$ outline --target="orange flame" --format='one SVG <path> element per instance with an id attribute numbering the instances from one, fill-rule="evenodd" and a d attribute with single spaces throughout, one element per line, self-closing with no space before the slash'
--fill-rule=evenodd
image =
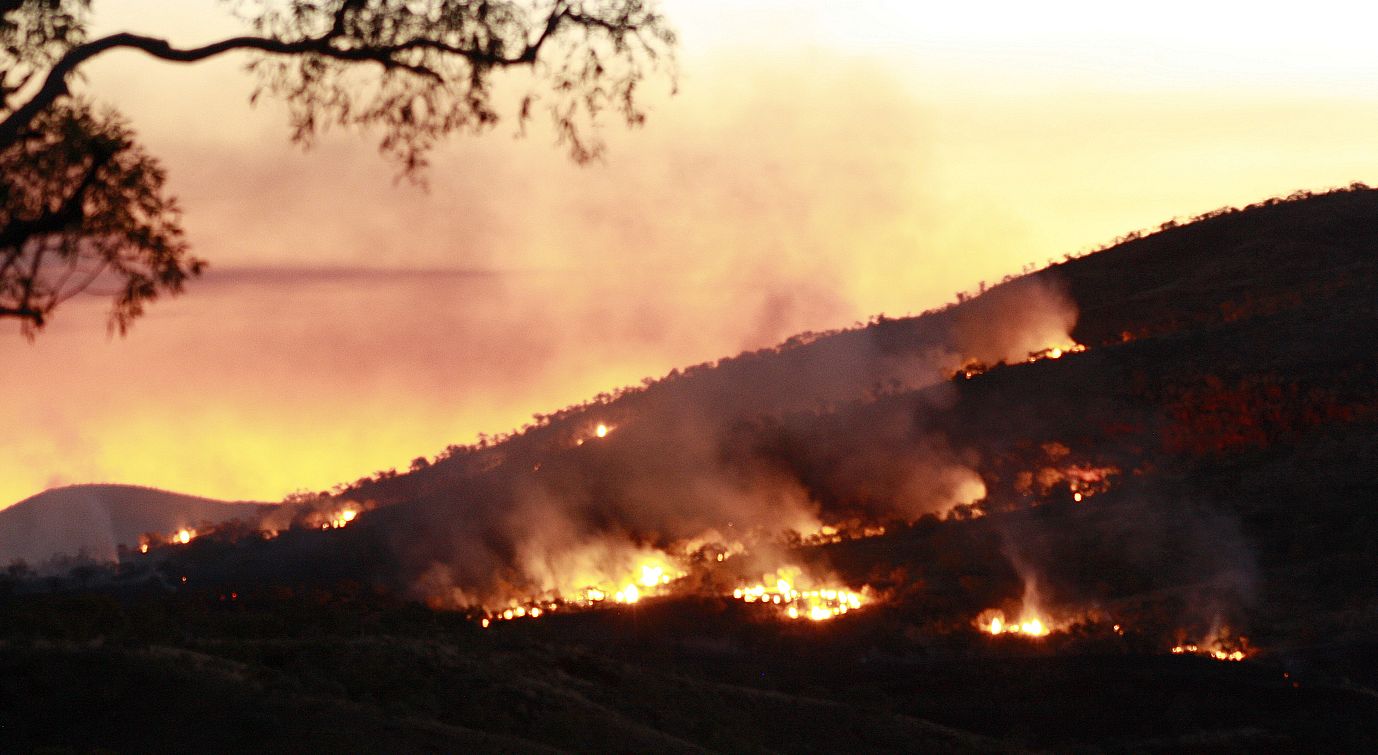
<path id="1" fill-rule="evenodd" d="M 865 595 L 843 587 L 819 587 L 812 589 L 797 589 L 796 584 L 803 571 L 797 567 L 790 566 L 779 569 L 775 575 L 765 575 L 759 583 L 738 587 L 733 592 L 733 599 L 745 602 L 778 606 L 782 614 L 791 619 L 806 618 L 813 621 L 828 620 L 860 608 L 869 601 Z"/>

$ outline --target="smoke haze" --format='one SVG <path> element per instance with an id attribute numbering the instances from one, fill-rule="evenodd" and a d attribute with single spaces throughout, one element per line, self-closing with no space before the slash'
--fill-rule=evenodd
<path id="1" fill-rule="evenodd" d="M 877 397 L 929 388 L 922 401 L 941 403 L 952 373 L 970 362 L 1021 361 L 1040 349 L 1070 346 L 1076 310 L 1060 291 L 1036 279 L 1024 279 L 998 288 L 966 305 L 917 319 L 889 321 L 770 352 L 746 354 L 708 369 L 696 369 L 559 421 L 562 444 L 547 455 L 505 457 L 501 468 L 469 485 L 396 514 L 409 520 L 393 545 L 427 597 L 447 605 L 500 607 L 513 598 L 573 598 L 590 587 L 609 592 L 648 560 L 680 574 L 705 553 L 753 553 L 761 563 L 773 563 L 762 555 L 831 527 L 913 520 L 983 498 L 985 489 L 970 457 L 922 424 L 923 404 L 876 402 Z M 870 412 L 833 415 L 835 408 L 859 403 Z M 595 434 L 595 423 L 609 429 L 605 438 Z"/>

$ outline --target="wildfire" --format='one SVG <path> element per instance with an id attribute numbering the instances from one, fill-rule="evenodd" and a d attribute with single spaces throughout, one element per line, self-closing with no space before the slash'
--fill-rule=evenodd
<path id="1" fill-rule="evenodd" d="M 665 560 L 653 556 L 642 561 L 632 573 L 621 579 L 605 580 L 572 591 L 572 597 L 559 593 L 542 598 L 512 599 L 507 608 L 500 611 L 490 611 L 480 621 L 485 629 L 494 622 L 527 618 L 536 619 L 547 613 L 570 608 L 595 608 L 606 604 L 633 605 L 646 598 L 662 594 L 669 585 L 685 574 Z"/>
<path id="2" fill-rule="evenodd" d="M 1171 648 L 1171 653 L 1175 655 L 1197 655 L 1225 662 L 1239 662 L 1247 659 L 1252 653 L 1247 637 L 1230 638 L 1228 631 L 1217 632 L 1215 638 L 1208 644 L 1201 644 L 1181 640 Z"/>
<path id="3" fill-rule="evenodd" d="M 984 612 L 977 620 L 977 626 L 993 636 L 1007 635 L 1021 635 L 1027 637 L 1044 637 L 1051 634 L 1052 630 L 1044 620 L 1036 616 L 1022 616 L 1018 622 L 1007 622 L 1003 612 L 996 610 Z"/>
<path id="4" fill-rule="evenodd" d="M 1073 493 L 1074 501 L 1079 502 L 1094 495 L 1107 491 L 1110 487 L 1110 478 L 1120 474 L 1120 469 L 1114 466 L 1096 467 L 1085 465 L 1072 465 L 1062 471 Z"/>
<path id="5" fill-rule="evenodd" d="M 1210 650 L 1202 649 L 1198 645 L 1189 643 L 1184 645 L 1176 645 L 1171 649 L 1171 653 L 1179 655 L 1185 654 L 1202 655 L 1220 661 L 1231 661 L 1236 662 L 1245 660 L 1246 654 L 1241 650 L 1226 651 L 1218 648 Z"/>
<path id="6" fill-rule="evenodd" d="M 1037 575 L 1027 571 L 1024 575 L 1024 588 L 1020 618 L 1015 622 L 1008 621 L 1004 612 L 999 609 L 989 609 L 983 612 L 977 617 L 975 624 L 980 630 L 993 636 L 1006 635 L 1020 635 L 1025 637 L 1040 638 L 1049 635 L 1053 630 L 1051 620 L 1045 619 L 1042 610 Z"/>
<path id="7" fill-rule="evenodd" d="M 591 436 L 579 438 L 575 441 L 575 445 L 581 446 L 589 440 L 596 439 L 604 439 L 617 428 L 614 425 L 610 425 L 604 422 L 598 422 L 591 431 Z"/>
<path id="8" fill-rule="evenodd" d="M 791 619 L 805 618 L 814 621 L 827 620 L 860 608 L 865 604 L 866 598 L 861 594 L 845 588 L 829 587 L 801 590 L 794 585 L 802 571 L 796 567 L 786 567 L 778 570 L 775 575 L 765 575 L 760 583 L 735 588 L 733 592 L 733 598 L 748 603 L 757 603 L 779 607 L 781 613 Z"/>
<path id="9" fill-rule="evenodd" d="M 1029 353 L 1026 359 L 1026 363 L 1033 363 L 1045 360 L 1056 360 L 1068 354 L 1084 352 L 1088 349 L 1085 345 L 1070 340 L 1066 345 L 1053 346 Z M 963 364 L 954 375 L 954 379 L 970 379 L 983 374 L 991 369 L 991 366 L 979 361 L 972 360 Z"/>
<path id="10" fill-rule="evenodd" d="M 140 535 L 138 549 L 139 553 L 146 554 L 156 547 L 167 545 L 186 545 L 198 536 L 198 530 L 187 527 L 183 527 L 167 535 L 151 532 Z"/>
<path id="11" fill-rule="evenodd" d="M 1031 353 L 1027 359 L 1027 362 L 1031 363 L 1047 359 L 1056 360 L 1067 354 L 1084 352 L 1088 349 L 1085 345 L 1073 342 L 1070 346 L 1063 347 L 1055 346 Z"/>
<path id="12" fill-rule="evenodd" d="M 275 537 L 288 527 L 294 528 L 300 526 L 310 529 L 325 530 L 341 529 L 352 524 L 363 512 L 374 509 L 376 505 L 373 501 L 358 502 L 352 501 L 332 501 L 330 505 L 299 512 L 290 523 L 283 521 L 266 519 L 259 524 L 259 532 L 267 539 Z"/>
<path id="13" fill-rule="evenodd" d="M 1042 446 L 1048 460 L 1047 464 L 1032 471 L 1021 471 L 1014 481 L 1015 490 L 1021 494 L 1035 496 L 1046 496 L 1063 484 L 1071 493 L 1073 501 L 1078 503 L 1109 490 L 1117 477 L 1122 474 L 1122 469 L 1113 465 L 1100 466 L 1088 463 L 1069 463 L 1070 449 L 1061 443 L 1049 442 Z"/>
<path id="14" fill-rule="evenodd" d="M 360 512 L 351 506 L 347 506 L 337 512 L 327 515 L 327 519 L 321 525 L 321 529 L 325 530 L 342 528 L 353 522 Z"/>
<path id="15" fill-rule="evenodd" d="M 887 529 L 883 526 L 864 526 L 853 523 L 852 524 L 836 526 L 824 525 L 816 532 L 808 534 L 802 537 L 802 543 L 806 545 L 821 545 L 838 543 L 851 540 L 855 540 L 883 536 Z"/>

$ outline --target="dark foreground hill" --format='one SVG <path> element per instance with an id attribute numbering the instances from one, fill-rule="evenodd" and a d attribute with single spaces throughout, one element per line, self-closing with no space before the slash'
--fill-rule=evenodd
<path id="1" fill-rule="evenodd" d="M 1222 213 L 1064 263 L 942 312 L 819 337 L 693 370 L 623 396 L 567 411 L 503 443 L 457 451 L 415 473 L 360 482 L 345 495 L 381 503 L 342 530 L 288 530 L 274 539 L 214 537 L 128 559 L 105 580 L 0 583 L 0 732 L 19 748 L 130 749 L 596 750 L 843 751 L 861 750 L 1372 751 L 1378 744 L 1378 479 L 1378 191 L 1351 190 Z M 446 602 L 447 589 L 496 590 L 524 578 L 519 550 L 545 531 L 609 534 L 647 545 L 699 516 L 705 500 L 750 504 L 727 508 L 737 522 L 794 512 L 780 501 L 805 500 L 822 519 L 886 525 L 884 535 L 835 542 L 783 541 L 783 558 L 873 589 L 874 604 L 829 622 L 792 621 L 707 588 L 737 578 L 732 561 L 696 565 L 697 589 L 621 607 L 480 626 Z M 973 620 L 984 609 L 1018 610 L 1032 585 L 1058 631 L 1040 640 L 984 634 Z M 1072 335 L 1089 350 L 1027 363 L 1021 355 L 1028 316 L 1054 330 L 1063 320 L 1062 296 L 1079 312 Z M 1216 637 L 1249 654 L 1238 664 L 1169 649 Z M 985 495 L 960 502 L 974 479 Z M 549 537 L 542 554 L 566 545 Z"/>

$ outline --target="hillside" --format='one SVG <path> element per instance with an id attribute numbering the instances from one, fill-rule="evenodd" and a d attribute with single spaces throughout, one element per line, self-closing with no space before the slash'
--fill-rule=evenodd
<path id="1" fill-rule="evenodd" d="M 101 668 L 121 668 L 78 704 L 90 726 L 70 731 L 44 716 L 0 718 L 35 746 L 104 747 L 122 718 L 137 718 L 139 690 L 172 701 L 179 723 L 204 718 L 190 700 L 213 688 L 278 748 L 336 745 L 334 726 L 393 741 L 393 750 L 564 748 L 577 741 L 600 749 L 1366 751 L 1378 746 L 1378 511 L 1378 191 L 1357 188 L 1214 214 L 1010 281 L 944 310 L 816 336 L 698 368 L 552 416 L 501 442 L 452 451 L 416 472 L 367 480 L 311 505 L 316 513 L 357 505 L 357 518 L 259 532 L 235 528 L 125 558 L 101 589 L 0 582 L 0 667 L 13 682 L 0 688 L 0 712 L 57 706 L 57 691 L 36 681 L 51 671 L 81 687 Z M 226 742 L 245 733 L 229 725 L 188 735 Z M 159 733 L 145 733 L 151 749 L 177 749 Z M 839 593 L 858 601 L 841 616 Z"/>
<path id="2" fill-rule="evenodd" d="M 76 556 L 80 553 L 99 561 L 116 561 L 120 545 L 132 548 L 138 546 L 140 536 L 146 533 L 175 533 L 180 529 L 239 518 L 257 520 L 266 504 L 239 502 L 232 503 L 128 485 L 79 485 L 45 491 L 0 511 L 0 563 L 22 560 L 35 567 L 56 556 Z"/>

